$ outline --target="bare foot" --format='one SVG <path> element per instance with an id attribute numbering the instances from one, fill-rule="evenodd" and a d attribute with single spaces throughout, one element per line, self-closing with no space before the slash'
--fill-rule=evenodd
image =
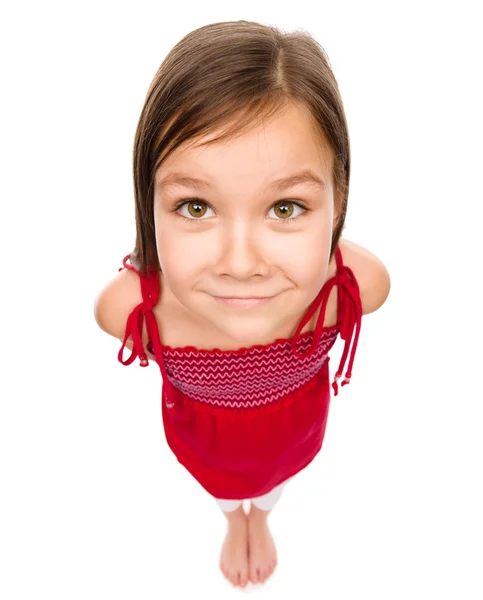
<path id="1" fill-rule="evenodd" d="M 231 513 L 225 513 L 228 520 L 228 531 L 222 547 L 220 559 L 220 568 L 227 579 L 236 586 L 245 587 L 248 582 L 248 521 L 242 507 Z"/>
<path id="2" fill-rule="evenodd" d="M 252 583 L 263 583 L 273 572 L 277 564 L 277 553 L 275 543 L 268 526 L 267 519 L 268 513 L 259 509 L 252 504 L 250 512 L 248 516 L 248 542 L 249 558 L 248 562 L 249 578 Z"/>

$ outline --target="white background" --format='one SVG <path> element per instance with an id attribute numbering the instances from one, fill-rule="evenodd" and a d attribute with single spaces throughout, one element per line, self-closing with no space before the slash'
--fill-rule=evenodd
<path id="1" fill-rule="evenodd" d="M 481 220 L 482 52 L 478 2 L 318 2 L 244 3 L 86 2 L 22 2 L 1 10 L 1 148 L 2 334 L 0 442 L 0 595 L 4 600 L 31 599 L 235 598 L 237 594 L 262 592 L 264 598 L 389 599 L 482 599 L 482 481 L 481 300 Z M 391 295 L 381 310 L 365 317 L 351 382 L 332 402 L 324 447 L 314 462 L 290 482 L 269 520 L 278 549 L 279 567 L 265 585 L 239 590 L 225 580 L 217 564 L 227 522 L 214 501 L 178 462 L 167 447 L 162 426 L 159 370 L 154 363 L 141 371 L 138 360 L 127 369 L 116 359 L 121 343 L 99 330 L 93 315 L 94 299 L 133 248 L 135 233 L 131 161 L 134 133 L 147 88 L 168 51 L 188 32 L 211 22 L 242 19 L 258 21 L 288 30 L 307 29 L 327 51 L 344 100 L 352 146 L 352 175 L 345 237 L 369 248 L 385 262 L 392 279 Z M 342 343 L 338 340 L 332 364 L 338 364 Z"/>

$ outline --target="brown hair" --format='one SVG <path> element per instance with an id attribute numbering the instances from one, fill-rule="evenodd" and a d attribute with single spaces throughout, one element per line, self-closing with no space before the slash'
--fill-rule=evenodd
<path id="1" fill-rule="evenodd" d="M 210 24 L 190 32 L 174 46 L 159 68 L 148 90 L 136 130 L 133 152 L 136 234 L 135 248 L 130 257 L 132 264 L 142 272 L 160 269 L 156 246 L 153 199 L 155 174 L 161 163 L 183 142 L 206 134 L 228 124 L 226 130 L 208 143 L 230 138 L 247 129 L 258 119 L 272 116 L 290 104 L 297 103 L 308 111 L 323 142 L 333 153 L 332 175 L 336 202 L 340 212 L 333 235 L 330 255 L 331 259 L 344 226 L 348 198 L 350 171 L 350 145 L 345 113 L 337 84 L 324 49 L 304 30 L 286 33 L 275 27 L 242 20 Z"/>

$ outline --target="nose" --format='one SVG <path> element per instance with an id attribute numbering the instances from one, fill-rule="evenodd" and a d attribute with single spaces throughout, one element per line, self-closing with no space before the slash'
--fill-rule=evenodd
<path id="1" fill-rule="evenodd" d="M 262 233 L 253 224 L 246 220 L 238 219 L 226 228 L 222 234 L 223 238 L 220 247 L 220 253 L 217 265 L 217 271 L 219 275 L 225 274 L 236 278 L 243 279 L 248 278 L 256 274 L 264 275 L 268 272 L 268 267 L 262 246 L 263 238 Z"/>

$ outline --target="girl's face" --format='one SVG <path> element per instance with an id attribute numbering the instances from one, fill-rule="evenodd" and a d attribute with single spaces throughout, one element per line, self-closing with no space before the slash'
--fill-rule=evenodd
<path id="1" fill-rule="evenodd" d="M 334 193 L 332 181 L 332 156 L 319 139 L 310 118 L 300 107 L 293 105 L 285 112 L 231 140 L 219 142 L 200 148 L 198 144 L 207 140 L 208 136 L 186 143 L 169 156 L 157 171 L 155 179 L 154 210 L 157 248 L 161 271 L 161 289 L 167 303 L 174 306 L 193 322 L 234 344 L 269 343 L 276 338 L 292 336 L 300 320 L 327 278 L 332 233 L 338 216 L 334 210 Z M 215 297 L 236 298 L 271 297 L 268 301 L 250 306 L 239 306 L 220 301 Z"/>

